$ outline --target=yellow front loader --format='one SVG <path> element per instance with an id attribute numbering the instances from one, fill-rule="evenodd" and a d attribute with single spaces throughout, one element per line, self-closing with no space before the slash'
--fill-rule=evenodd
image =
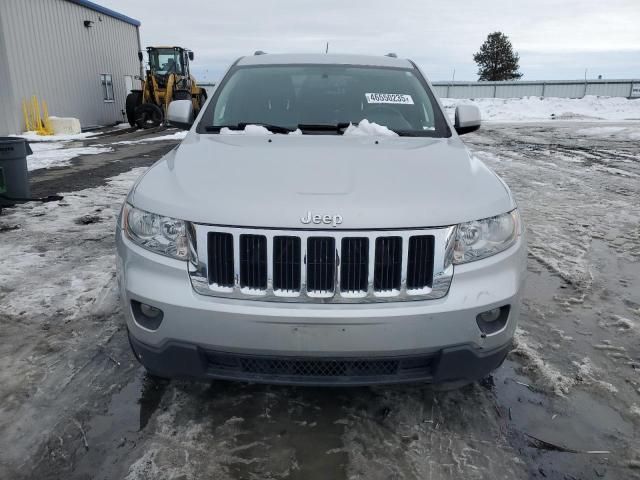
<path id="1" fill-rule="evenodd" d="M 193 51 L 180 47 L 147 47 L 148 61 L 148 67 L 145 79 L 141 79 L 142 85 L 141 90 L 132 90 L 126 98 L 126 109 L 127 119 L 131 126 L 136 126 L 140 128 L 149 128 L 158 126 L 163 123 L 169 103 L 173 100 L 192 100 L 195 114 L 199 112 L 207 97 L 206 90 L 198 86 L 195 79 L 190 73 L 189 63 L 194 57 Z M 143 54 L 139 51 L 139 60 L 143 62 Z"/>

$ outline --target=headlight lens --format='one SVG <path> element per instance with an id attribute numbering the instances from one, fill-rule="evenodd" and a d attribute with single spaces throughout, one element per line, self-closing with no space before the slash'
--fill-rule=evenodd
<path id="1" fill-rule="evenodd" d="M 507 213 L 480 220 L 458 224 L 454 253 L 454 264 L 461 264 L 480 259 L 496 254 L 512 246 L 517 239 L 520 232 L 520 221 L 517 209 Z"/>
<path id="2" fill-rule="evenodd" d="M 155 214 L 134 207 L 129 204 L 125 204 L 122 215 L 123 228 L 130 239 L 137 244 L 151 251 L 177 259 L 184 260 L 188 259 L 188 246 L 185 221 Z"/>

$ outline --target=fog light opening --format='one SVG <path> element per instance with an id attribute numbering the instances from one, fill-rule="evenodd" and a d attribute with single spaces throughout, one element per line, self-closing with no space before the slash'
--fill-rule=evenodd
<path id="1" fill-rule="evenodd" d="M 477 315 L 476 320 L 479 328 L 484 335 L 490 335 L 502 330 L 505 326 L 509 317 L 510 305 L 505 305 L 500 307 L 485 311 Z"/>
<path id="2" fill-rule="evenodd" d="M 141 302 L 140 309 L 141 313 L 145 316 L 149 318 L 156 318 L 163 313 L 161 310 L 149 305 L 142 303 Z"/>
<path id="3" fill-rule="evenodd" d="M 146 329 L 151 330 L 157 330 L 162 322 L 164 314 L 162 310 L 156 307 L 135 300 L 131 300 L 131 306 L 134 318 L 137 324 Z"/>
<path id="4" fill-rule="evenodd" d="M 496 308 L 482 313 L 478 315 L 479 319 L 483 321 L 483 322 L 490 323 L 495 321 L 499 319 L 501 310 L 500 308 Z"/>

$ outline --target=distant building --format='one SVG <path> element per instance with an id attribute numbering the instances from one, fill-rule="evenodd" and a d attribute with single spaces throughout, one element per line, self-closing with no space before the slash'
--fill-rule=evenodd
<path id="1" fill-rule="evenodd" d="M 141 73 L 137 54 L 140 50 L 139 21 L 86 0 L 0 0 L 0 135 L 20 133 L 25 129 L 22 107 L 23 100 L 28 100 L 34 95 L 47 102 L 49 114 L 61 117 L 77 117 L 83 128 L 122 122 L 126 95 L 137 83 L 133 78 Z"/>

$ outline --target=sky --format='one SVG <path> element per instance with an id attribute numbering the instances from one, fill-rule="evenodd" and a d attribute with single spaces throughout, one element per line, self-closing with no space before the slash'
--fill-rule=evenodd
<path id="1" fill-rule="evenodd" d="M 507 34 L 520 57 L 520 70 L 524 75 L 522 80 L 580 79 L 587 78 L 640 78 L 640 0 L 441 0 L 437 2 L 430 0 L 321 0 L 235 0 L 231 1 L 201 0 L 93 0 L 100 4 L 141 21 L 141 45 L 177 45 L 192 49 L 196 55 L 191 69 L 199 81 L 216 81 L 236 58 L 261 50 L 271 53 L 324 52 L 328 41 L 330 53 L 384 54 L 394 52 L 419 64 L 431 80 L 477 80 L 477 68 L 472 57 L 491 31 L 501 31 Z"/>

